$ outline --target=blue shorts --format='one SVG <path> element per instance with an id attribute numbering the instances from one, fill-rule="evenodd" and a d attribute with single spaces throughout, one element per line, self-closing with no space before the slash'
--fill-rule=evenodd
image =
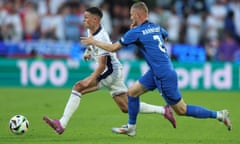
<path id="1" fill-rule="evenodd" d="M 142 85 L 149 90 L 154 90 L 156 87 L 161 94 L 162 92 L 162 95 L 167 104 L 171 105 L 175 105 L 176 104 L 181 100 L 181 96 L 180 92 L 178 88 L 178 81 L 177 74 L 174 70 L 170 71 L 165 75 L 161 77 L 158 77 L 153 74 L 152 70 L 148 70 L 139 80 L 139 81 L 141 84 Z"/>

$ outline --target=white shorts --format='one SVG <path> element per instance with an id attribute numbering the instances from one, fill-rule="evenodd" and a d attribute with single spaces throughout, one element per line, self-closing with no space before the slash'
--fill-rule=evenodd
<path id="1" fill-rule="evenodd" d="M 122 93 L 127 92 L 127 87 L 125 86 L 122 72 L 122 69 L 117 70 L 119 71 L 115 70 L 112 72 L 114 73 L 112 73 L 105 78 L 100 80 L 98 84 L 99 88 L 101 88 L 106 87 L 110 92 L 110 93 L 113 97 Z"/>

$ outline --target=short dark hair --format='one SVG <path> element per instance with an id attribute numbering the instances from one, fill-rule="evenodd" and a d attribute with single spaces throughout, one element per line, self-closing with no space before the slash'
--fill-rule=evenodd
<path id="1" fill-rule="evenodd" d="M 87 9 L 86 10 L 86 11 L 94 15 L 96 15 L 100 17 L 101 19 L 103 15 L 103 14 L 101 10 L 99 9 L 101 8 L 95 7 L 91 7 Z"/>

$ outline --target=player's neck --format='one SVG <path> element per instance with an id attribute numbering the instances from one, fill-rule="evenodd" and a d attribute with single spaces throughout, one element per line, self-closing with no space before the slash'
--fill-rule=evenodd
<path id="1" fill-rule="evenodd" d="M 96 25 L 96 26 L 90 29 L 90 33 L 93 35 L 99 30 L 101 26 L 100 25 Z"/>
<path id="2" fill-rule="evenodd" d="M 148 18 L 146 17 L 142 17 L 144 18 L 141 18 L 137 24 L 140 25 L 146 22 L 147 20 L 148 22 Z"/>

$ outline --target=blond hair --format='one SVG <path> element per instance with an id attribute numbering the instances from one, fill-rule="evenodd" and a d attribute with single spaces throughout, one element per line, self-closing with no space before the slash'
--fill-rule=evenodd
<path id="1" fill-rule="evenodd" d="M 143 2 L 138 2 L 134 3 L 131 7 L 133 9 L 137 9 L 142 11 L 146 13 L 147 14 L 148 13 L 148 9 L 147 5 Z"/>

